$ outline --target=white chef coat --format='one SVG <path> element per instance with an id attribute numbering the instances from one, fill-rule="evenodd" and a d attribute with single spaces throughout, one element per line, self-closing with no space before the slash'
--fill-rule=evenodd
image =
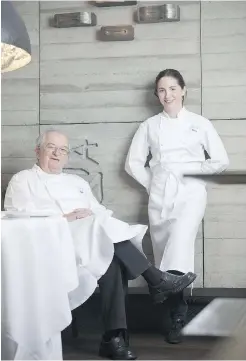
<path id="1" fill-rule="evenodd" d="M 112 216 L 112 211 L 107 210 L 104 206 L 99 203 L 93 195 L 89 185 L 85 180 L 76 175 L 64 173 L 56 174 L 50 174 L 43 171 L 38 165 L 34 165 L 32 169 L 22 171 L 13 176 L 7 188 L 5 199 L 5 209 L 9 210 L 30 212 L 35 211 L 39 211 L 57 214 L 65 214 L 71 212 L 77 208 L 89 208 L 94 215 L 68 223 L 73 237 L 79 274 L 80 286 L 75 290 L 70 293 L 70 299 L 71 307 L 75 308 L 87 300 L 96 288 L 98 279 L 106 272 L 112 260 L 114 252 L 113 243 L 130 240 L 141 250 L 142 239 L 148 227 L 144 225 L 130 225 L 117 219 Z"/>
<path id="2" fill-rule="evenodd" d="M 194 271 L 194 245 L 199 225 L 204 215 L 207 195 L 205 182 L 191 178 L 183 178 L 183 174 L 218 173 L 226 169 L 229 163 L 226 151 L 220 138 L 212 124 L 208 119 L 182 108 L 176 118 L 170 118 L 167 113 L 162 112 L 148 119 L 140 125 L 133 139 L 127 156 L 125 168 L 127 172 L 146 188 L 149 195 L 148 210 L 152 243 L 156 265 L 162 270 L 178 270 L 182 272 Z M 147 155 L 151 152 L 152 158 L 149 163 L 149 167 L 145 167 Z M 205 159 L 205 149 L 211 158 Z"/>

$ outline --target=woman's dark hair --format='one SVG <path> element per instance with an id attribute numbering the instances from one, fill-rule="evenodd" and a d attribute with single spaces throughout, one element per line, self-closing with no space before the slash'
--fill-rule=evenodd
<path id="1" fill-rule="evenodd" d="M 159 80 L 164 77 L 170 77 L 175 78 L 182 89 L 184 89 L 185 85 L 186 85 L 182 75 L 181 76 L 180 72 L 174 69 L 166 69 L 162 71 L 157 75 L 157 76 L 155 80 L 155 91 L 154 93 L 157 97 L 157 89 Z"/>

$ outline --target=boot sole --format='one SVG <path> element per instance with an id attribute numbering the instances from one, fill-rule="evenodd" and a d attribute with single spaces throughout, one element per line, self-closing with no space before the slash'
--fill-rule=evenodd
<path id="1" fill-rule="evenodd" d="M 110 353 L 105 352 L 107 351 L 102 351 L 100 349 L 98 354 L 100 357 L 107 358 L 108 358 L 112 360 L 126 360 L 126 358 L 120 357 L 116 358 L 118 357 L 112 357 L 114 356 Z M 129 359 L 127 360 L 135 360 L 137 359 L 137 355 L 136 357 Z"/>
<path id="2" fill-rule="evenodd" d="M 178 288 L 177 288 L 173 290 L 165 291 L 156 295 L 155 296 L 153 300 L 154 304 L 162 303 L 164 301 L 172 294 L 174 294 L 178 293 L 182 291 L 192 283 L 193 283 L 196 278 L 196 276 L 193 277 L 193 278 L 188 281 L 183 285 Z"/>
<path id="3" fill-rule="evenodd" d="M 182 343 L 182 340 L 177 341 L 176 339 L 176 341 L 172 341 L 167 339 L 165 339 L 166 342 L 170 344 L 178 344 Z"/>

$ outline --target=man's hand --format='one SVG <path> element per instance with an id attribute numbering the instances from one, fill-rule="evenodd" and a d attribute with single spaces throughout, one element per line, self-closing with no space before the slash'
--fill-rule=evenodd
<path id="1" fill-rule="evenodd" d="M 63 215 L 69 222 L 74 221 L 78 219 L 81 219 L 92 215 L 92 211 L 90 209 L 82 208 L 78 208 L 80 209 L 76 209 L 72 212 Z"/>

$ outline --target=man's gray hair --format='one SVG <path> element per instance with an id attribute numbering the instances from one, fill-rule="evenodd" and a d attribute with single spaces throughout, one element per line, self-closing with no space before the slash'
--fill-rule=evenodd
<path id="1" fill-rule="evenodd" d="M 57 133 L 62 135 L 66 137 L 67 138 L 66 134 L 63 133 L 63 132 L 53 129 L 49 129 L 51 130 L 48 130 L 40 134 L 36 140 L 36 148 L 40 148 L 45 142 L 45 139 L 48 134 L 53 133 Z M 70 146 L 69 147 L 70 149 Z"/>

